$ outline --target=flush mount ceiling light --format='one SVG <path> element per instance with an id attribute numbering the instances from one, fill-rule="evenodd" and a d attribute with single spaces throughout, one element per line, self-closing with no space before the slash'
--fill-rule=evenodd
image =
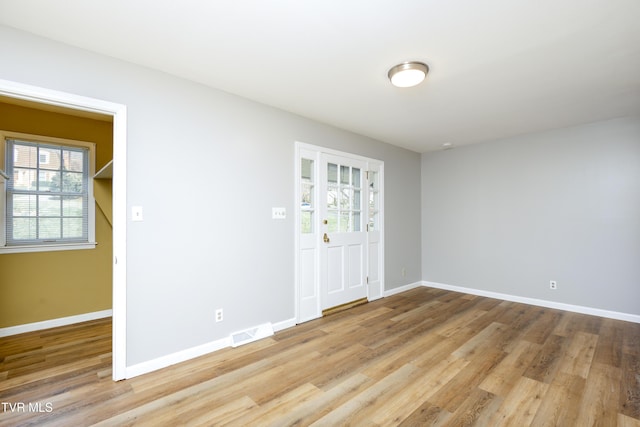
<path id="1" fill-rule="evenodd" d="M 393 67 L 388 71 L 388 76 L 392 84 L 397 87 L 412 87 L 421 83 L 425 78 L 430 68 L 425 63 L 419 62 L 404 62 Z"/>

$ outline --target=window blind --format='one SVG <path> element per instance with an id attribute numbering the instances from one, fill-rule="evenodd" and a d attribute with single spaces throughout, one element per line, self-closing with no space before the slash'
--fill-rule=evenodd
<path id="1" fill-rule="evenodd" d="M 7 245 L 26 245 L 56 243 L 75 243 L 88 241 L 89 220 L 88 215 L 89 191 L 89 150 L 82 147 L 74 147 L 11 139 L 7 139 L 7 174 L 12 178 L 7 181 L 6 226 L 6 237 Z"/>

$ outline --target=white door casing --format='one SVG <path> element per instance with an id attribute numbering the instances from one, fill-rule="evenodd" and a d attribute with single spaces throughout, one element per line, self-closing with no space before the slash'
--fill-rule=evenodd
<path id="1" fill-rule="evenodd" d="M 366 297 L 370 300 L 381 298 L 384 286 L 383 261 L 384 256 L 383 231 L 383 162 L 351 154 L 297 142 L 296 147 L 296 232 L 295 269 L 296 291 L 296 319 L 298 323 L 320 317 L 322 310 Z M 375 179 L 375 183 L 370 182 L 369 178 Z"/>
<path id="2" fill-rule="evenodd" d="M 112 288 L 113 294 L 112 324 L 113 328 L 112 341 L 112 379 L 115 381 L 127 378 L 126 351 L 126 274 L 126 204 L 127 198 L 126 193 L 127 116 L 127 107 L 124 105 L 40 87 L 0 79 L 0 95 L 24 100 L 76 110 L 93 112 L 113 116 L 113 262 L 112 266 L 113 276 Z"/>

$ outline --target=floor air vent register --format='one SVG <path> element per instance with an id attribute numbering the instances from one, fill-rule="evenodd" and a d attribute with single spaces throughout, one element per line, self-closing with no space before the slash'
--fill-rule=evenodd
<path id="1" fill-rule="evenodd" d="M 236 347 L 256 341 L 260 339 L 268 337 L 274 335 L 273 327 L 271 323 L 267 323 L 265 324 L 259 325 L 251 328 L 236 332 L 231 334 L 231 346 Z"/>

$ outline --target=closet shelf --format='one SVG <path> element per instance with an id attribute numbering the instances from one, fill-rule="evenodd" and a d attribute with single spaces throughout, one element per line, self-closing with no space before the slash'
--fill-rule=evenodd
<path id="1" fill-rule="evenodd" d="M 113 160 L 111 160 L 101 169 L 94 175 L 94 179 L 111 179 L 113 174 Z"/>

